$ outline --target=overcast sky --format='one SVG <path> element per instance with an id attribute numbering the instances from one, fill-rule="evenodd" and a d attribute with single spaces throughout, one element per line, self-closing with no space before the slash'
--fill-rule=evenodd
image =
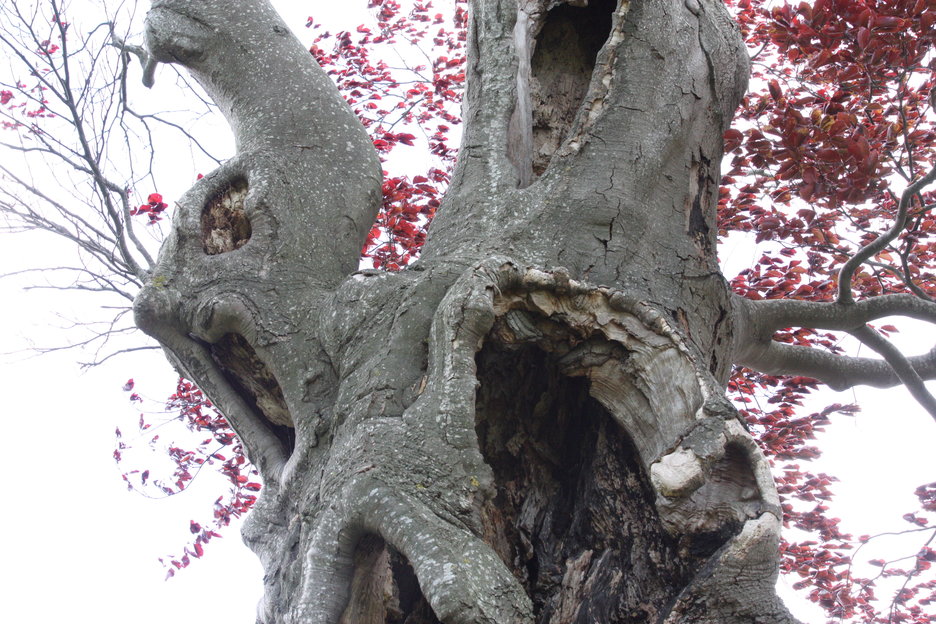
<path id="1" fill-rule="evenodd" d="M 83 372 L 75 362 L 88 356 L 71 350 L 35 357 L 27 347 L 61 344 L 68 320 L 100 318 L 94 301 L 58 291 L 23 291 L 18 280 L 0 280 L 0 388 L 4 395 L 0 434 L 0 455 L 5 481 L 0 527 L 5 539 L 0 574 L 3 620 L 25 624 L 81 619 L 103 624 L 215 621 L 252 623 L 255 605 L 262 591 L 262 571 L 255 557 L 244 547 L 234 526 L 206 548 L 206 556 L 166 583 L 158 557 L 178 553 L 189 538 L 188 519 L 208 517 L 212 501 L 224 490 L 222 482 L 205 479 L 184 495 L 156 502 L 127 492 L 112 458 L 115 425 L 131 431 L 139 412 L 120 389 L 128 377 L 135 377 L 154 399 L 167 395 L 175 378 L 156 350 L 127 356 Z M 889 392 L 862 391 L 831 395 L 830 401 L 861 401 L 865 411 L 854 417 L 838 417 L 822 443 L 826 456 L 813 468 L 840 475 L 836 513 L 844 518 L 844 529 L 858 534 L 903 528 L 900 515 L 915 508 L 914 486 L 936 479 L 932 448 L 936 425 L 900 388 Z M 0 265 L 4 270 L 37 265 L 69 251 L 41 236 L 24 236 L 0 241 Z M 309 14 L 326 23 L 338 3 L 310 0 L 299 2 L 276 2 L 289 25 L 307 40 L 305 20 Z M 359 24 L 367 0 L 346 0 L 340 4 L 348 24 Z M 903 335 L 911 351 L 933 344 L 932 328 Z M 723 253 L 732 267 L 748 266 L 754 252 L 742 246 Z M 192 171 L 179 172 L 181 193 Z M 799 611 L 806 621 L 820 621 L 814 613 Z"/>

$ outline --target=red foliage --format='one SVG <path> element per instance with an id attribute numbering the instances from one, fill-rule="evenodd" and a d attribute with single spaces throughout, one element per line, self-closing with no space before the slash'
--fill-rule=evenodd
<path id="1" fill-rule="evenodd" d="M 415 2 L 410 13 L 403 13 L 399 3 L 388 0 L 370 0 L 368 7 L 376 10 L 376 24 L 372 27 L 359 26 L 354 33 L 345 31 L 332 34 L 310 17 L 306 25 L 317 32 L 310 51 L 333 79 L 368 131 L 383 162 L 392 166 L 391 152 L 400 145 L 424 147 L 439 163 L 423 175 L 391 175 L 386 170 L 383 188 L 383 205 L 361 253 L 374 267 L 392 271 L 401 269 L 416 257 L 425 239 L 426 229 L 440 203 L 441 196 L 448 183 L 456 152 L 448 143 L 452 127 L 461 124 L 457 112 L 464 80 L 464 51 L 467 21 L 466 0 L 456 0 L 451 27 L 442 13 L 433 12 L 431 2 Z M 393 47 L 404 41 L 413 53 L 402 59 L 396 57 Z"/>
<path id="2" fill-rule="evenodd" d="M 751 298 L 789 297 L 827 301 L 834 293 L 836 271 L 862 245 L 872 240 L 891 224 L 901 188 L 920 177 L 933 165 L 936 139 L 929 97 L 933 84 L 936 7 L 922 0 L 871 1 L 831 0 L 767 6 L 762 0 L 737 0 L 736 14 L 755 58 L 751 90 L 740 107 L 734 127 L 726 133 L 726 153 L 730 159 L 719 201 L 720 232 L 753 232 L 757 242 L 772 241 L 784 258 L 772 253 L 755 274 L 743 275 L 733 283 L 739 293 Z M 917 289 L 936 296 L 936 286 L 931 269 L 936 251 L 933 216 L 925 209 L 936 197 L 931 191 L 918 197 L 905 230 L 895 245 L 874 257 L 875 264 L 855 277 L 853 287 L 859 297 Z"/>
<path id="3" fill-rule="evenodd" d="M 858 250 L 892 225 L 900 192 L 905 185 L 921 177 L 933 166 L 936 141 L 932 112 L 936 6 L 921 0 L 868 1 L 832 0 L 779 5 L 758 0 L 738 0 L 732 3 L 754 58 L 752 88 L 740 108 L 733 128 L 725 133 L 726 171 L 719 199 L 720 234 L 736 232 L 752 235 L 765 251 L 754 266 L 741 272 L 731 283 L 736 293 L 754 299 L 790 298 L 828 302 L 836 296 L 838 269 Z M 875 582 L 851 576 L 861 544 L 839 530 L 840 521 L 827 513 L 834 477 L 801 469 L 801 462 L 819 454 L 811 442 L 831 414 L 855 411 L 858 407 L 834 405 L 807 417 L 796 416 L 796 409 L 816 383 L 800 378 L 783 379 L 737 370 L 729 387 L 775 465 L 786 524 L 815 538 L 782 545 L 783 571 L 804 577 L 798 585 L 833 618 L 866 622 L 932 622 L 922 606 L 932 597 L 933 575 L 924 577 L 929 563 L 905 569 L 884 566 L 885 575 L 905 579 L 885 611 L 873 593 Z M 932 271 L 935 250 L 933 216 L 926 211 L 936 197 L 931 191 L 916 198 L 907 225 L 899 238 L 856 275 L 852 286 L 858 298 L 896 292 L 936 295 Z M 790 328 L 774 335 L 775 340 L 839 352 L 838 336 L 805 328 Z M 887 324 L 880 329 L 884 334 L 898 330 Z M 755 395 L 760 394 L 768 407 L 763 410 Z M 915 525 L 920 516 L 904 516 Z"/>
<path id="4" fill-rule="evenodd" d="M 162 201 L 162 195 L 158 193 L 151 193 L 148 197 L 145 203 L 136 208 L 130 210 L 130 216 L 143 215 L 147 215 L 149 224 L 155 223 L 162 220 L 162 214 L 169 206 Z"/>
<path id="5" fill-rule="evenodd" d="M 122 474 L 128 488 L 149 497 L 163 497 L 175 495 L 187 489 L 204 466 L 211 466 L 231 483 L 228 493 L 218 497 L 214 503 L 212 529 L 205 529 L 202 524 L 191 519 L 189 529 L 195 537 L 184 549 L 182 557 L 170 558 L 167 578 L 173 576 L 176 569 L 188 566 L 192 557 L 199 558 L 204 554 L 203 548 L 213 537 L 220 537 L 219 531 L 230 523 L 231 519 L 240 517 L 254 505 L 262 485 L 250 479 L 258 474 L 247 460 L 242 447 L 226 420 L 191 382 L 179 378 L 176 390 L 165 403 L 165 409 L 174 415 L 154 427 L 143 413 L 139 415 L 138 435 L 150 448 L 156 448 L 161 435 L 154 432 L 170 422 L 182 422 L 193 440 L 184 444 L 170 443 L 163 449 L 174 467 L 171 478 L 150 480 L 150 470 L 131 470 Z M 131 445 L 124 441 L 122 431 L 116 429 L 117 447 L 114 452 L 114 459 L 119 463 Z M 123 387 L 124 391 L 131 391 L 136 384 L 131 378 Z M 142 401 L 138 394 L 132 394 L 131 400 Z"/>

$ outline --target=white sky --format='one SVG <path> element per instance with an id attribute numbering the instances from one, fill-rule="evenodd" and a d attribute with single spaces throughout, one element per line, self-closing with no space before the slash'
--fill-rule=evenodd
<path id="1" fill-rule="evenodd" d="M 0 433 L 0 464 L 6 485 L 0 510 L 0 534 L 5 536 L 0 573 L 1 618 L 22 624 L 82 620 L 105 624 L 214 621 L 253 623 L 255 606 L 262 591 L 262 571 L 255 557 L 241 543 L 235 526 L 206 547 L 206 556 L 166 583 L 158 557 L 179 552 L 190 537 L 187 520 L 205 518 L 212 502 L 225 488 L 219 482 L 198 484 L 190 493 L 157 502 L 127 492 L 112 458 L 115 425 L 131 432 L 138 413 L 120 387 L 132 375 L 156 398 L 172 389 L 175 378 L 156 351 L 130 355 L 83 373 L 74 362 L 82 355 L 67 351 L 34 358 L 26 352 L 0 356 L 0 391 L 4 397 Z M 904 528 L 900 516 L 916 507 L 912 491 L 918 484 L 936 480 L 932 449 L 936 425 L 901 389 L 887 392 L 857 390 L 829 400 L 862 403 L 865 411 L 853 418 L 838 417 L 821 443 L 826 455 L 811 468 L 839 475 L 835 513 L 843 517 L 845 530 L 859 534 Z M 54 345 L 63 333 L 50 328 L 64 324 L 60 318 L 93 318 L 98 312 L 88 298 L 55 291 L 22 291 L 15 280 L 0 280 L 0 354 L 10 354 L 34 344 Z M 0 248 L 0 266 L 4 270 L 40 264 L 40 260 L 64 251 L 42 237 L 3 238 Z M 292 2 L 274 1 L 296 33 L 308 39 L 304 18 L 310 14 L 323 23 L 337 3 L 315 0 Z M 929 327 L 905 335 L 912 352 L 932 345 L 934 331 Z M 341 10 L 350 26 L 361 22 L 366 0 L 344 1 Z M 741 246 L 729 252 L 731 264 L 746 265 L 750 251 Z M 796 606 L 804 621 L 820 621 L 820 616 Z M 178 191 L 184 190 L 192 172 L 184 171 Z"/>

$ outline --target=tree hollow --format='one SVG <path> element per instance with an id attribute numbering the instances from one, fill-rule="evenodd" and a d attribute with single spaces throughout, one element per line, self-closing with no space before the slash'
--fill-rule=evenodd
<path id="1" fill-rule="evenodd" d="M 476 358 L 480 385 L 477 395 L 476 429 L 482 454 L 495 473 L 496 495 L 482 506 L 484 537 L 522 584 L 533 602 L 536 624 L 617 624 L 660 621 L 705 558 L 724 543 L 724 539 L 702 544 L 679 543 L 665 532 L 654 506 L 655 495 L 630 438 L 597 400 L 590 396 L 586 378 L 565 376 L 562 357 L 542 350 L 533 343 L 512 344 L 496 339 L 497 325 Z"/>

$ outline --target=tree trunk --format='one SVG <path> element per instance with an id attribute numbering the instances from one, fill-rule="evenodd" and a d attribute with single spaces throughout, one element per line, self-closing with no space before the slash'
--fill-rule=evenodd
<path id="1" fill-rule="evenodd" d="M 226 414 L 264 478 L 264 492 L 244 527 L 244 538 L 264 563 L 266 591 L 257 619 L 267 624 L 670 623 L 793 622 L 774 592 L 780 510 L 768 465 L 722 391 L 733 358 L 731 296 L 715 260 L 715 212 L 723 134 L 746 84 L 747 54 L 734 26 L 719 0 L 475 0 L 472 5 L 464 139 L 454 178 L 419 262 L 396 274 L 354 269 L 380 199 L 380 167 L 369 140 L 333 86 L 265 1 L 177 0 L 155 0 L 147 21 L 147 44 L 154 61 L 183 63 L 225 111 L 237 136 L 238 155 L 185 194 L 153 277 L 136 300 L 137 323 L 160 341 L 181 373 L 195 381 Z"/>

